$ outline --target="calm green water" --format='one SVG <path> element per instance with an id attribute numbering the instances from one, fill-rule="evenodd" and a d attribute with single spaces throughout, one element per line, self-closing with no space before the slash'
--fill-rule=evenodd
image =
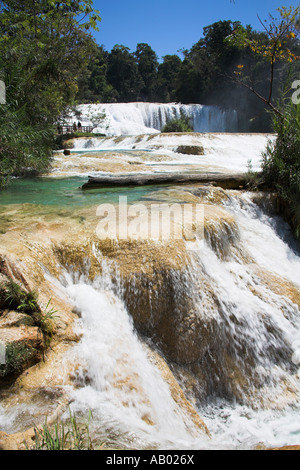
<path id="1" fill-rule="evenodd" d="M 21 204 L 25 203 L 52 206 L 69 206 L 80 207 L 94 205 L 106 202 L 111 203 L 117 203 L 120 196 L 127 196 L 128 203 L 140 200 L 144 196 L 149 194 L 158 188 L 150 187 L 104 189 L 99 189 L 83 191 L 79 188 L 87 181 L 87 178 L 81 177 L 73 177 L 71 178 L 45 178 L 23 179 L 15 179 L 6 190 L 0 192 L 0 205 Z"/>

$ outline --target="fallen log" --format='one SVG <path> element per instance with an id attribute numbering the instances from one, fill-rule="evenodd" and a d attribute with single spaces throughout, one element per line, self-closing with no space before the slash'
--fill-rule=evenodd
<path id="1" fill-rule="evenodd" d="M 127 187 L 134 186 L 158 185 L 181 184 L 186 184 L 199 183 L 216 185 L 225 189 L 245 189 L 248 181 L 247 174 L 231 174 L 209 173 L 182 174 L 176 173 L 162 173 L 158 174 L 144 175 L 144 174 L 117 176 L 109 176 L 93 177 L 89 176 L 88 182 L 81 187 L 82 190 L 101 188 Z"/>

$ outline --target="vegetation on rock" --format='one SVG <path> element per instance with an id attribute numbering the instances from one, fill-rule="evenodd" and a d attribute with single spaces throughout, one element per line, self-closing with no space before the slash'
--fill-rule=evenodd
<path id="1" fill-rule="evenodd" d="M 13 339 L 5 344 L 6 350 L 6 359 L 5 364 L 0 364 L 0 378 L 5 378 L 17 373 L 22 372 L 27 365 L 38 356 L 43 353 L 49 346 L 55 330 L 55 313 L 57 312 L 50 308 L 51 299 L 48 303 L 44 310 L 40 308 L 37 292 L 32 291 L 26 292 L 19 284 L 9 279 L 6 283 L 0 286 L 1 298 L 0 309 L 0 316 L 5 311 L 12 311 L 21 312 L 32 318 L 32 326 L 38 328 L 42 335 L 42 340 L 31 341 L 30 337 L 32 333 L 32 329 L 28 329 L 28 341 L 25 329 L 23 338 L 17 335 L 17 339 Z M 5 331 L 12 331 L 16 333 L 15 328 L 11 329 L 9 328 Z M 40 348 L 41 351 L 35 350 Z M 14 333 L 11 337 L 14 338 Z"/>
<path id="2" fill-rule="evenodd" d="M 188 118 L 184 116 L 181 117 L 181 118 L 170 121 L 163 127 L 162 132 L 163 133 L 184 132 L 193 132 L 193 128 Z"/>

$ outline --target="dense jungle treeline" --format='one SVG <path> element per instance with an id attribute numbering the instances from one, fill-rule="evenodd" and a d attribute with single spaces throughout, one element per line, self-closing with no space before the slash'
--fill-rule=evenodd
<path id="1" fill-rule="evenodd" d="M 77 99 L 80 103 L 103 102 L 122 102 L 139 101 L 168 103 L 166 102 L 197 103 L 235 109 L 239 111 L 240 131 L 267 132 L 271 131 L 271 119 L 264 104 L 237 82 L 235 72 L 241 65 L 248 73 L 246 79 L 263 96 L 269 92 L 269 61 L 253 51 L 249 46 L 232 44 L 229 39 L 240 26 L 240 22 L 228 21 L 220 21 L 204 28 L 202 38 L 188 50 L 182 50 L 179 55 L 165 55 L 160 63 L 157 55 L 150 45 L 143 43 L 138 44 L 134 52 L 130 52 L 129 48 L 123 45 L 116 45 L 109 53 L 102 44 L 98 47 L 88 66 L 89 72 L 80 78 Z M 289 73 L 295 75 L 298 65 L 294 63 L 291 70 L 291 64 L 279 61 L 275 64 L 274 83 L 274 97 L 280 96 L 284 84 Z M 266 33 L 253 30 L 250 26 L 246 26 L 246 32 L 250 40 L 264 42 L 268 40 Z M 289 48 L 297 50 L 299 44 L 291 38 Z"/>

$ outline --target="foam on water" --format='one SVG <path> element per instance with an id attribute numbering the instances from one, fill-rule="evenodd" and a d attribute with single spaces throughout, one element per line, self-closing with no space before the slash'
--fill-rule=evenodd
<path id="1" fill-rule="evenodd" d="M 233 211 L 240 228 L 244 245 L 258 264 L 269 271 L 289 280 L 300 287 L 300 251 L 292 235 L 289 225 L 283 221 L 281 217 L 269 216 L 264 209 L 253 202 L 253 194 L 249 193 L 243 193 L 235 198 L 231 198 L 226 204 L 229 210 Z"/>
<path id="2" fill-rule="evenodd" d="M 137 137 L 131 136 L 124 136 L 120 138 L 111 137 L 103 138 L 85 138 L 77 139 L 74 144 L 74 151 L 93 151 L 98 150 L 103 151 L 107 150 L 112 151 L 143 151 L 148 150 L 149 157 L 144 163 L 151 165 L 156 165 L 158 169 L 162 166 L 169 166 L 172 172 L 172 165 L 182 165 L 180 166 L 196 165 L 206 171 L 213 167 L 219 171 L 247 172 L 251 161 L 253 171 L 261 171 L 262 155 L 266 148 L 268 141 L 273 140 L 275 136 L 264 134 L 225 134 L 219 133 L 207 134 L 203 134 L 158 134 L 153 136 L 143 135 Z M 198 155 L 180 154 L 176 152 L 177 148 L 183 145 L 191 146 L 196 145 L 202 146 L 204 150 L 204 155 Z M 156 162 L 156 154 L 164 154 L 171 158 L 166 162 Z"/>

